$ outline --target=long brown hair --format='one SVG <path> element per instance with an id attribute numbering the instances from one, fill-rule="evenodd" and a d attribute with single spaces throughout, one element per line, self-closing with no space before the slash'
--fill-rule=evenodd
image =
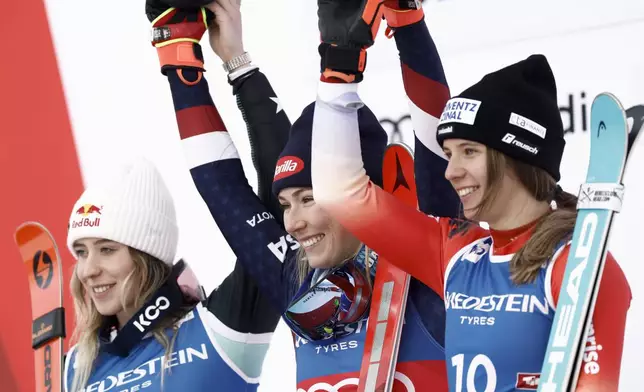
<path id="1" fill-rule="evenodd" d="M 572 235 L 577 215 L 577 197 L 562 190 L 551 175 L 541 168 L 516 160 L 491 148 L 487 148 L 487 163 L 488 183 L 476 215 L 480 215 L 484 211 L 488 211 L 498 195 L 502 180 L 506 170 L 511 170 L 519 181 L 537 201 L 556 202 L 556 208 L 550 211 L 539 219 L 532 235 L 523 247 L 515 254 L 510 262 L 511 279 L 516 284 L 523 284 L 533 282 L 537 277 L 541 267 L 553 256 L 557 246 L 560 242 L 569 240 Z"/>
<path id="2" fill-rule="evenodd" d="M 71 339 L 76 342 L 76 367 L 70 392 L 78 392 L 84 388 L 91 375 L 92 370 L 99 351 L 98 334 L 105 319 L 98 311 L 93 303 L 87 296 L 84 287 L 77 276 L 75 266 L 70 284 L 75 309 L 76 325 Z M 130 308 L 139 309 L 150 297 L 164 283 L 171 273 L 172 268 L 156 258 L 132 248 L 128 249 L 134 263 L 134 270 L 125 278 L 121 295 L 122 306 L 127 309 L 125 299 L 130 291 L 135 290 L 134 301 Z M 177 333 L 175 323 L 190 310 L 186 308 L 181 310 L 176 317 L 168 317 L 152 330 L 153 335 L 165 349 L 165 361 L 168 361 Z M 175 329 L 171 341 L 164 330 L 170 327 Z M 161 373 L 161 385 L 163 386 L 164 371 Z"/>

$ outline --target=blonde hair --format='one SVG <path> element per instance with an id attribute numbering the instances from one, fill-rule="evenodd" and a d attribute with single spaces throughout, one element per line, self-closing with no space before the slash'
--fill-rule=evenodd
<path id="1" fill-rule="evenodd" d="M 515 253 L 510 263 L 511 280 L 516 284 L 524 284 L 532 282 L 536 279 L 541 268 L 554 254 L 559 243 L 571 239 L 577 216 L 577 197 L 562 190 L 557 185 L 553 177 L 543 169 L 514 159 L 492 148 L 487 148 L 487 165 L 488 183 L 477 212 L 477 216 L 491 208 L 498 194 L 504 174 L 507 169 L 512 170 L 519 181 L 537 201 L 551 202 L 555 201 L 557 208 L 548 212 L 538 220 L 532 235 L 519 251 Z"/>
<path id="2" fill-rule="evenodd" d="M 74 305 L 76 321 L 75 329 L 71 339 L 76 342 L 75 358 L 76 366 L 71 392 L 78 392 L 85 388 L 93 370 L 94 363 L 98 355 L 99 350 L 98 333 L 106 317 L 100 314 L 86 292 L 76 273 L 75 265 L 70 284 Z M 136 294 L 132 296 L 134 300 L 131 309 L 138 309 L 161 287 L 171 273 L 172 268 L 161 261 L 147 254 L 129 247 L 129 252 L 134 264 L 134 269 L 124 280 L 120 295 L 123 308 L 128 309 L 126 302 L 127 294 L 134 290 Z M 165 349 L 164 361 L 168 361 L 177 333 L 176 322 L 187 312 L 188 308 L 182 308 L 175 317 L 168 317 L 152 330 L 153 335 Z M 175 330 L 171 341 L 164 330 L 171 327 Z M 164 370 L 162 366 L 161 385 L 163 386 Z"/>
<path id="3" fill-rule="evenodd" d="M 297 249 L 296 258 L 296 263 L 297 283 L 301 286 L 312 269 L 309 264 L 306 255 L 304 248 L 301 246 Z"/>

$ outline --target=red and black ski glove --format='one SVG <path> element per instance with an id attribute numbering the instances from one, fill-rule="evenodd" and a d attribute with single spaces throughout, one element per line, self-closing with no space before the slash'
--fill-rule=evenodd
<path id="1" fill-rule="evenodd" d="M 201 72 L 205 71 L 202 49 L 199 43 L 214 15 L 208 10 L 204 8 L 176 8 L 168 5 L 172 0 L 165 1 L 155 0 L 146 0 L 146 14 L 152 25 L 152 45 L 157 48 L 162 73 L 165 75 L 168 70 L 173 69 L 185 70 L 190 69 Z M 183 81 L 189 84 L 197 83 L 198 81 L 191 82 Z M 183 73 L 178 72 L 181 78 Z"/>
<path id="2" fill-rule="evenodd" d="M 384 3 L 384 14 L 387 24 L 387 28 L 385 33 L 389 38 L 395 33 L 395 29 L 416 23 L 424 18 L 424 13 L 421 1 L 419 0 L 386 0 Z"/>
<path id="3" fill-rule="evenodd" d="M 363 73 L 366 66 L 366 49 L 372 46 L 383 17 L 383 0 L 318 0 L 318 24 L 322 42 L 319 46 L 319 51 L 321 58 L 321 79 L 325 81 L 334 81 L 350 83 L 359 82 L 363 79 Z"/>

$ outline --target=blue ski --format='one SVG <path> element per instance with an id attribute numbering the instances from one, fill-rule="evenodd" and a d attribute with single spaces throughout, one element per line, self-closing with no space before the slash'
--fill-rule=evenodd
<path id="1" fill-rule="evenodd" d="M 620 211 L 625 187 L 621 184 L 630 146 L 639 130 L 634 130 L 629 141 L 628 125 L 625 111 L 616 97 L 609 93 L 602 93 L 597 96 L 593 102 L 591 110 L 590 155 L 586 181 L 580 188 L 579 199 L 577 206 L 578 212 L 569 255 L 542 369 L 538 390 L 544 392 L 574 391 L 578 380 L 582 357 L 605 263 L 609 233 L 614 214 Z"/>

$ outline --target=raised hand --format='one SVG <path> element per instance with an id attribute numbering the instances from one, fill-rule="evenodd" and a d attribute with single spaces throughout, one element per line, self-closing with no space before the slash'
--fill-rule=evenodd
<path id="1" fill-rule="evenodd" d="M 170 69 L 194 69 L 198 71 L 204 71 L 203 64 L 203 56 L 199 42 L 206 30 L 208 24 L 212 19 L 213 15 L 204 8 L 193 8 L 181 9 L 168 6 L 167 1 L 155 0 L 146 0 L 146 14 L 152 25 L 152 45 L 156 47 L 159 57 L 162 73 L 166 73 Z"/>
<path id="2" fill-rule="evenodd" d="M 214 23 L 211 23 L 209 30 L 209 36 L 210 44 L 213 50 L 224 63 L 243 54 L 244 52 L 242 34 L 242 22 L 240 8 L 240 0 L 217 0 L 205 6 L 214 13 L 215 17 Z"/>
<path id="3" fill-rule="evenodd" d="M 366 64 L 366 49 L 372 46 L 383 16 L 383 0 L 318 0 L 318 25 L 322 42 L 319 47 L 321 59 L 321 71 L 323 80 L 333 79 L 350 83 L 361 81 Z"/>

